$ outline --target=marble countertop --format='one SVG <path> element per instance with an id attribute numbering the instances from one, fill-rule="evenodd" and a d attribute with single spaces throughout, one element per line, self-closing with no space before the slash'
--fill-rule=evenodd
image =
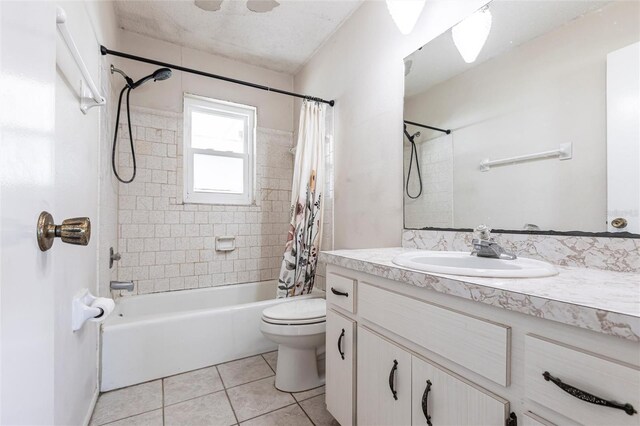
<path id="1" fill-rule="evenodd" d="M 417 250 L 404 248 L 341 250 L 321 252 L 320 261 L 416 286 L 518 312 L 640 342 L 640 274 L 571 267 L 556 266 L 560 273 L 554 277 L 509 279 L 501 278 L 485 278 L 435 274 L 418 271 L 395 265 L 391 261 L 396 255 Z"/>

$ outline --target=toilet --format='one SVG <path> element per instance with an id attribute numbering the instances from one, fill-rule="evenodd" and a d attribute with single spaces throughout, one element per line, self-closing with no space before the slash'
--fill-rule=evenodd
<path id="1" fill-rule="evenodd" d="M 318 353 L 325 343 L 326 319 L 326 300 L 321 298 L 307 298 L 303 299 L 287 301 L 268 308 L 263 311 L 260 330 L 270 340 L 278 344 L 278 354 L 275 385 L 278 390 L 289 392 L 298 392 L 308 390 L 324 384 L 324 375 L 319 373 L 318 364 Z"/>

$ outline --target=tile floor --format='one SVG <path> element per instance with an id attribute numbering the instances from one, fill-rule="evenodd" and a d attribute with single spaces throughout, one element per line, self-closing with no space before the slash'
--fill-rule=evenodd
<path id="1" fill-rule="evenodd" d="M 101 394 L 97 402 L 90 424 L 94 426 L 106 425 L 115 426 L 191 426 L 210 425 L 229 426 L 233 425 L 260 426 L 340 426 L 326 410 L 324 386 L 304 392 L 290 393 L 278 391 L 274 386 L 277 351 L 241 359 Z"/>

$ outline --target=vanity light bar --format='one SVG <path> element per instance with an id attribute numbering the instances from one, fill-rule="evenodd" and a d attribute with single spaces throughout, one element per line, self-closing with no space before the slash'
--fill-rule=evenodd
<path id="1" fill-rule="evenodd" d="M 559 149 L 552 150 L 536 153 L 517 156 L 495 160 L 485 159 L 480 162 L 480 171 L 484 172 L 489 171 L 492 166 L 496 166 L 516 163 L 526 161 L 547 158 L 551 158 L 558 157 L 559 160 L 567 160 L 572 158 L 572 143 L 566 143 L 560 145 Z"/>

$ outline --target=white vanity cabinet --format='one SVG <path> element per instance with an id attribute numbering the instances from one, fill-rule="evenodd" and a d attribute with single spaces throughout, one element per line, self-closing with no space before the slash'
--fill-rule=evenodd
<path id="1" fill-rule="evenodd" d="M 357 414 L 358 424 L 364 425 L 397 426 L 409 425 L 411 421 L 411 354 L 402 348 L 363 327 L 358 327 L 358 365 L 357 386 L 359 390 L 357 397 Z"/>
<path id="2" fill-rule="evenodd" d="M 412 420 L 411 424 L 416 426 L 429 425 L 428 419 L 433 425 L 502 425 L 509 416 L 509 402 L 452 373 L 429 361 L 413 355 L 412 360 Z"/>
<path id="3" fill-rule="evenodd" d="M 627 414 L 624 409 L 592 403 L 595 399 L 640 409 L 640 344 L 635 342 L 517 313 L 337 266 L 327 265 L 327 294 L 332 287 L 340 293 L 328 295 L 326 358 L 327 362 L 326 400 L 328 409 L 341 425 L 379 426 L 410 425 L 433 426 L 494 425 L 498 426 L 533 425 L 640 425 L 640 414 Z M 543 374 L 547 371 L 579 390 L 563 389 Z"/>
<path id="4" fill-rule="evenodd" d="M 355 372 L 355 322 L 333 310 L 327 310 L 326 344 L 326 404 L 335 419 L 343 426 L 349 426 L 354 424 Z"/>

